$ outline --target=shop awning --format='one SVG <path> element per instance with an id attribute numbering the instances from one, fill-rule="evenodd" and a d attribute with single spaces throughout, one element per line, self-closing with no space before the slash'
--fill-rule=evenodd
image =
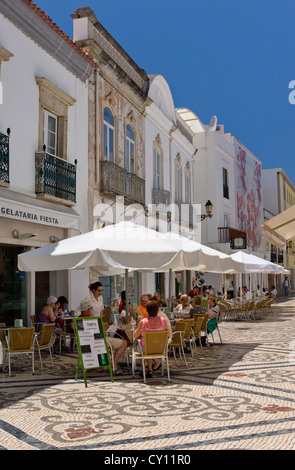
<path id="1" fill-rule="evenodd" d="M 271 234 L 279 239 L 285 243 L 295 238 L 295 204 L 289 208 L 276 216 L 265 222 L 264 222 L 263 226 L 267 229 L 267 233 L 271 232 Z M 280 246 L 275 243 L 272 243 L 278 246 Z M 282 246 L 279 247 L 283 248 Z"/>

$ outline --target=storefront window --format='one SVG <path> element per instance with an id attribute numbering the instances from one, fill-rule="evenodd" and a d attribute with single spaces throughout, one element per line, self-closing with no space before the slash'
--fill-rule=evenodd
<path id="1" fill-rule="evenodd" d="M 27 319 L 26 304 L 26 273 L 19 271 L 17 265 L 17 255 L 24 252 L 26 248 L 22 247 L 0 246 L 0 322 L 4 322 L 9 326 L 14 326 L 14 319 L 22 319 L 25 326 Z"/>

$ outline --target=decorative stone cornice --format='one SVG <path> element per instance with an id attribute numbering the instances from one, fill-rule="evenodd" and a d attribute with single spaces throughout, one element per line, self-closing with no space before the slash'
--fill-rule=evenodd
<path id="1" fill-rule="evenodd" d="M 10 58 L 13 57 L 13 54 L 2 46 L 0 44 L 0 63 L 5 61 L 9 61 Z"/>
<path id="2" fill-rule="evenodd" d="M 55 85 L 45 78 L 43 77 L 36 77 L 36 82 L 40 88 L 41 89 L 42 88 L 46 90 L 53 96 L 57 96 L 60 101 L 66 106 L 72 106 L 75 104 L 76 100 L 68 94 Z"/>
<path id="3" fill-rule="evenodd" d="M 0 0 L 0 12 L 13 24 L 22 32 L 53 57 L 68 70 L 81 80 L 85 82 L 90 76 L 96 68 L 95 64 L 85 54 L 47 15 L 30 0 Z"/>

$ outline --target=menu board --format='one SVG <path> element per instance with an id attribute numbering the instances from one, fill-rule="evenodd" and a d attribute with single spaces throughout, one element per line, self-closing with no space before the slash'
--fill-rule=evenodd
<path id="1" fill-rule="evenodd" d="M 78 362 L 75 379 L 77 379 L 77 376 L 80 364 L 82 367 L 85 385 L 87 388 L 86 374 L 86 370 L 102 367 L 109 367 L 112 381 L 113 381 L 112 369 L 110 363 L 109 355 L 104 332 L 102 318 L 100 317 L 79 317 L 74 319 L 78 344 L 79 354 Z"/>

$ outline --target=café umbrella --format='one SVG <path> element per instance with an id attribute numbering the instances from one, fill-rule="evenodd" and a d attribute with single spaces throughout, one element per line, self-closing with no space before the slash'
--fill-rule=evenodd
<path id="1" fill-rule="evenodd" d="M 201 249 L 195 242 L 175 242 L 177 236 L 170 238 L 164 234 L 132 222 L 124 221 L 119 223 L 73 237 L 18 255 L 18 270 L 23 271 L 54 271 L 72 269 L 94 268 L 96 275 L 111 275 L 125 272 L 126 286 L 127 286 L 128 271 L 138 271 L 157 272 L 182 269 L 190 269 L 189 260 L 197 249 Z M 194 261 L 194 269 L 198 266 L 205 270 L 213 268 L 218 265 L 219 256 L 217 250 L 214 254 L 202 247 L 201 262 Z M 174 238 L 174 244 L 170 241 Z M 128 298 L 128 291 L 125 296 Z"/>

